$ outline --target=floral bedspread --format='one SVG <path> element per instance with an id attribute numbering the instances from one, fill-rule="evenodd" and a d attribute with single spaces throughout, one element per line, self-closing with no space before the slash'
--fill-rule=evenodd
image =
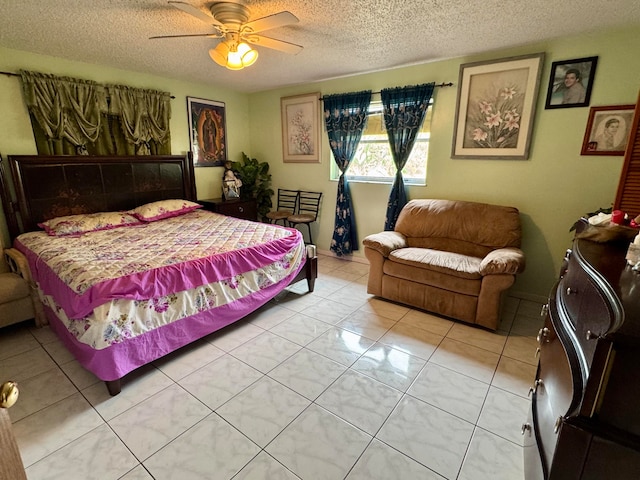
<path id="1" fill-rule="evenodd" d="M 276 283 L 298 271 L 305 259 L 305 248 L 300 232 L 272 225 L 241 220 L 205 211 L 197 210 L 187 214 L 142 225 L 94 232 L 75 237 L 52 237 L 43 232 L 32 232 L 21 235 L 16 241 L 16 247 L 26 255 L 43 300 L 58 316 L 79 340 L 97 349 L 196 313 L 235 301 Z"/>

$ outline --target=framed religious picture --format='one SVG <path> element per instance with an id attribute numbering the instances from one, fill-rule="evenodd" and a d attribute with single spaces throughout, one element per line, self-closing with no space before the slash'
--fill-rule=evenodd
<path id="1" fill-rule="evenodd" d="M 547 90 L 545 109 L 569 108 L 574 107 L 583 107 L 589 105 L 595 74 L 598 56 L 552 62 L 549 84 Z"/>
<path id="2" fill-rule="evenodd" d="M 625 152 L 630 136 L 633 120 L 635 105 L 621 105 L 617 106 L 609 106 L 591 107 L 582 146 L 581 155 L 623 156 Z"/>
<path id="3" fill-rule="evenodd" d="M 475 158 L 496 159 L 524 159 L 528 158 L 544 53 L 535 54 L 460 65 L 459 83 L 452 153 L 452 158 L 469 159 Z"/>
<path id="4" fill-rule="evenodd" d="M 312 93 L 303 95 L 281 98 L 281 110 L 283 153 L 283 162 L 320 163 L 320 138 L 319 93 Z"/>
<path id="5" fill-rule="evenodd" d="M 227 149 L 225 103 L 191 97 L 187 97 L 187 104 L 189 124 L 190 145 L 193 156 L 194 166 L 198 167 L 209 166 L 222 166 L 227 159 Z"/>

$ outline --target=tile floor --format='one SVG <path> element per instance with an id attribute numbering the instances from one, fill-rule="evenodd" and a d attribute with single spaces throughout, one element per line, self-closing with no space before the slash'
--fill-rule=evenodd
<path id="1" fill-rule="evenodd" d="M 22 395 L 10 412 L 28 479 L 182 479 L 453 479 L 523 479 L 521 423 L 526 419 L 527 391 L 535 376 L 535 335 L 541 324 L 539 304 L 510 297 L 507 301 L 500 330 L 496 334 L 374 298 L 366 293 L 367 266 L 321 255 L 315 293 L 308 294 L 302 281 L 245 320 L 127 376 L 120 395 L 110 398 L 103 383 L 81 368 L 47 327 L 35 330 L 28 323 L 0 330 L 0 380 L 19 381 Z"/>

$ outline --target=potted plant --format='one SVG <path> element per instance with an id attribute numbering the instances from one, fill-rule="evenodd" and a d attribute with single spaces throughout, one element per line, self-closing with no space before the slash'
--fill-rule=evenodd
<path id="1" fill-rule="evenodd" d="M 269 172 L 269 164 L 266 162 L 260 162 L 254 158 L 250 158 L 242 152 L 242 162 L 233 162 L 232 168 L 240 178 L 242 182 L 240 193 L 241 198 L 248 199 L 252 198 L 256 200 L 259 219 L 263 222 L 272 206 L 271 198 L 275 192 L 270 188 L 271 184 L 271 175 Z"/>

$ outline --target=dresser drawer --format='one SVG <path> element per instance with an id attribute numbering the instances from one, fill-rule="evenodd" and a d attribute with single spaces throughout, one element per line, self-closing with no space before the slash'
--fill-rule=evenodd
<path id="1" fill-rule="evenodd" d="M 559 283 L 558 294 L 559 301 L 563 306 L 573 323 L 578 317 L 582 300 L 584 296 L 585 283 L 588 282 L 588 277 L 574 258 L 570 258 L 565 272 Z"/>
<path id="2" fill-rule="evenodd" d="M 258 216 L 257 213 L 257 205 L 255 199 L 234 199 L 224 200 L 220 198 L 216 199 L 199 200 L 199 203 L 203 205 L 204 209 L 225 215 L 248 220 L 256 221 Z"/>
<path id="3" fill-rule="evenodd" d="M 609 304 L 605 299 L 601 291 L 590 279 L 583 287 L 584 294 L 582 299 L 578 321 L 574 324 L 577 337 L 588 365 L 590 368 L 592 362 L 598 336 L 605 334 L 608 330 L 612 322 L 612 314 Z"/>
<path id="4" fill-rule="evenodd" d="M 225 215 L 243 219 L 253 220 L 257 220 L 257 210 L 255 200 L 248 200 L 246 201 L 229 201 L 221 202 L 216 205 L 216 212 Z"/>
<path id="5" fill-rule="evenodd" d="M 557 438 L 556 423 L 560 417 L 565 417 L 574 401 L 574 375 L 578 372 L 573 372 L 567 353 L 552 324 L 548 317 L 544 325 L 548 332 L 541 342 L 540 347 L 540 358 L 536 382 L 534 389 L 532 406 L 536 423 L 535 428 L 540 440 L 539 448 L 545 461 L 545 466 L 550 467 L 556 446 Z"/>

